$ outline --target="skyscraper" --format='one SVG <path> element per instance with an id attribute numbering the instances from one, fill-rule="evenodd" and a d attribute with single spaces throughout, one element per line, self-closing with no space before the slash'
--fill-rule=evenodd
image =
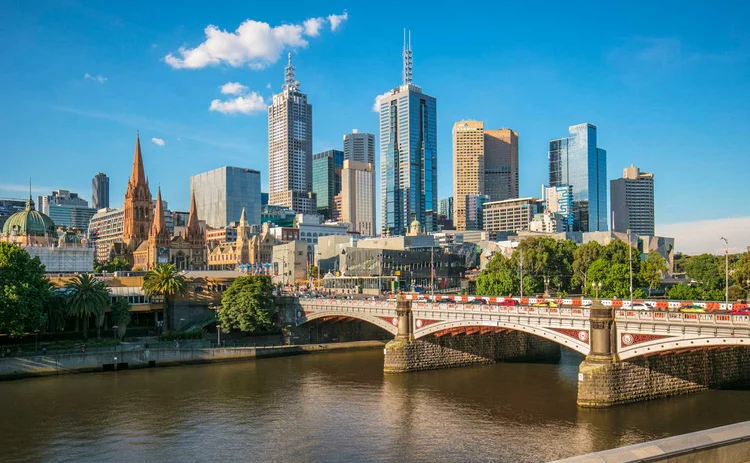
<path id="1" fill-rule="evenodd" d="M 451 197 L 440 199 L 438 203 L 438 212 L 439 216 L 443 216 L 448 220 L 453 221 L 454 213 L 454 200 L 452 195 Z"/>
<path id="2" fill-rule="evenodd" d="M 375 236 L 375 178 L 374 167 L 373 163 L 367 163 L 345 160 L 342 172 L 341 211 L 341 220 L 350 224 L 350 231 L 358 232 L 363 236 Z"/>
<path id="3" fill-rule="evenodd" d="M 565 231 L 573 231 L 574 222 L 573 209 L 573 194 L 571 185 L 562 185 L 554 187 L 548 187 L 544 189 L 544 196 L 546 204 L 546 211 L 555 214 L 559 214 L 561 221 L 560 227 Z"/>
<path id="4" fill-rule="evenodd" d="M 344 149 L 344 159 L 358 162 L 374 164 L 375 140 L 373 134 L 367 133 L 359 133 L 357 129 L 353 129 L 351 133 L 344 135 L 343 139 Z"/>
<path id="5" fill-rule="evenodd" d="M 380 129 L 381 206 L 382 232 L 397 235 L 403 235 L 412 221 L 417 220 L 428 233 L 437 229 L 437 150 L 436 99 L 422 92 L 421 88 L 412 83 L 412 53 L 410 39 L 408 45 L 405 38 L 403 53 L 403 84 L 391 90 L 389 94 L 379 98 Z"/>
<path id="6" fill-rule="evenodd" d="M 107 175 L 103 173 L 97 173 L 92 180 L 92 207 L 96 209 L 109 208 L 109 179 Z"/>
<path id="7" fill-rule="evenodd" d="M 453 167 L 454 187 L 453 191 L 454 203 L 454 224 L 457 230 L 467 230 L 467 196 L 485 195 L 485 148 L 484 123 L 480 121 L 461 121 L 455 123 L 453 129 Z"/>
<path id="8" fill-rule="evenodd" d="M 330 150 L 319 153 L 313 155 L 312 166 L 312 190 L 316 196 L 317 212 L 322 215 L 327 219 L 331 219 L 333 207 L 334 197 L 340 193 L 341 189 L 341 171 L 344 161 L 344 152 L 337 150 Z"/>
<path id="9" fill-rule="evenodd" d="M 273 103 L 268 109 L 269 151 L 269 204 L 286 206 L 298 212 L 315 213 L 315 202 L 312 193 L 312 107 L 307 100 L 307 95 L 299 91 L 299 82 L 295 80 L 294 68 L 289 53 L 288 64 L 285 68 L 285 82 L 280 93 L 273 96 Z"/>
<path id="10" fill-rule="evenodd" d="M 597 147 L 597 127 L 587 122 L 569 127 L 570 137 L 550 141 L 549 160 L 549 172 L 550 186 L 555 187 L 565 185 L 572 185 L 573 199 L 573 231 L 591 232 L 596 231 L 607 231 L 607 190 L 606 167 L 606 150 Z"/>
<path id="11" fill-rule="evenodd" d="M 198 216 L 205 220 L 207 225 L 216 228 L 226 227 L 229 223 L 239 220 L 243 210 L 247 212 L 247 219 L 250 224 L 261 225 L 261 206 L 260 171 L 238 167 L 225 166 L 190 177 L 190 188 L 195 197 Z"/>
<path id="12" fill-rule="evenodd" d="M 508 128 L 484 131 L 484 174 L 485 194 L 489 196 L 491 201 L 500 201 L 519 197 L 519 186 L 518 133 Z"/>
<path id="13" fill-rule="evenodd" d="M 632 165 L 623 170 L 623 178 L 610 180 L 610 199 L 612 215 L 612 231 L 625 233 L 629 229 L 633 234 L 650 236 L 654 236 L 654 174 L 642 172 L 636 166 Z"/>

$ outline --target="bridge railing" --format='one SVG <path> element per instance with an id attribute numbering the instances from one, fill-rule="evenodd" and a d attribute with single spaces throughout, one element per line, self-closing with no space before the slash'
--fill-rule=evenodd
<path id="1" fill-rule="evenodd" d="M 617 320 L 630 321 L 648 321 L 661 322 L 673 324 L 705 324 L 728 325 L 737 325 L 750 326 L 750 315 L 725 313 L 691 313 L 660 311 L 617 310 L 614 315 Z"/>

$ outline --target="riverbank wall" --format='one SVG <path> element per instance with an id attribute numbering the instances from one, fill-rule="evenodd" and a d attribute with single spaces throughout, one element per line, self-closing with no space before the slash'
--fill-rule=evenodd
<path id="1" fill-rule="evenodd" d="M 180 348 L 138 349 L 129 351 L 72 353 L 14 357 L 0 359 L 0 380 L 7 380 L 41 376 L 89 372 L 114 371 L 126 369 L 133 369 L 248 360 L 334 351 L 381 348 L 386 344 L 380 341 L 354 341 L 350 342 L 269 347 L 203 348 Z"/>

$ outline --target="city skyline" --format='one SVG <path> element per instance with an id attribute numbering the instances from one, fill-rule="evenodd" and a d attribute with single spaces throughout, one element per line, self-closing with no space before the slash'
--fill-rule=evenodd
<path id="1" fill-rule="evenodd" d="M 514 128 L 519 134 L 520 196 L 536 196 L 546 177 L 546 144 L 571 125 L 587 120 L 600 128 L 599 144 L 607 148 L 609 181 L 624 167 L 634 163 L 660 178 L 655 193 L 657 235 L 664 224 L 710 222 L 729 217 L 742 218 L 750 215 L 749 205 L 731 201 L 743 187 L 741 173 L 747 171 L 749 160 L 741 141 L 748 118 L 745 109 L 735 102 L 744 101 L 748 87 L 722 80 L 721 74 L 734 74 L 747 68 L 746 33 L 733 18 L 710 11 L 681 12 L 684 28 L 675 29 L 618 11 L 629 24 L 598 35 L 600 45 L 583 44 L 586 34 L 572 29 L 564 44 L 567 63 L 552 57 L 554 48 L 544 44 L 544 35 L 531 42 L 528 35 L 492 32 L 506 45 L 474 55 L 467 46 L 439 49 L 447 43 L 433 31 L 419 28 L 413 12 L 365 38 L 362 55 L 341 63 L 360 64 L 362 71 L 350 78 L 319 68 L 324 62 L 347 57 L 352 39 L 364 37 L 368 13 L 367 6 L 349 7 L 321 5 L 318 11 L 287 13 L 261 10 L 196 18 L 189 7 L 177 20 L 161 26 L 141 23 L 137 15 L 117 7 L 107 11 L 83 7 L 83 22 L 70 25 L 77 34 L 45 50 L 32 48 L 29 56 L 48 57 L 53 48 L 61 55 L 92 45 L 97 34 L 107 34 L 114 41 L 122 29 L 85 31 L 86 20 L 100 15 L 149 30 L 148 39 L 129 42 L 120 62 L 113 59 L 98 63 L 91 57 L 82 57 L 64 65 L 51 59 L 50 73 L 66 94 L 44 99 L 49 87 L 36 75 L 24 82 L 20 73 L 33 73 L 35 62 L 20 61 L 17 74 L 3 77 L 10 105 L 3 124 L 10 128 L 6 150 L 40 161 L 7 166 L 0 178 L 0 197 L 24 197 L 24 187 L 14 179 L 32 177 L 35 195 L 61 189 L 87 193 L 92 175 L 100 171 L 110 176 L 113 207 L 124 197 L 133 131 L 140 127 L 152 179 L 168 168 L 171 175 L 158 175 L 164 193 L 176 210 L 188 209 L 190 176 L 225 165 L 236 165 L 261 171 L 262 191 L 268 191 L 267 148 L 258 134 L 268 133 L 264 108 L 256 115 L 224 115 L 239 98 L 252 109 L 253 94 L 267 96 L 278 91 L 285 53 L 291 51 L 299 68 L 305 67 L 305 91 L 316 104 L 313 152 L 342 148 L 340 138 L 357 126 L 363 132 L 377 133 L 377 115 L 370 108 L 377 93 L 390 87 L 401 66 L 398 54 L 403 26 L 414 28 L 416 81 L 442 102 L 438 114 L 438 198 L 452 195 L 450 129 L 454 122 L 466 117 Z M 268 22 L 272 28 L 283 23 L 302 24 L 309 18 L 323 18 L 317 30 L 312 27 L 301 36 L 308 46 L 282 44 L 278 55 L 256 64 L 259 70 L 228 64 L 225 60 L 201 70 L 183 70 L 191 61 L 177 49 L 184 43 L 187 51 L 200 49 L 206 23 L 231 33 L 246 19 Z M 80 11 L 73 8 L 45 15 L 41 6 L 22 11 L 10 11 L 13 27 L 26 42 L 43 39 L 21 28 L 33 18 L 71 20 Z M 487 94 L 477 77 L 454 71 L 456 62 L 503 87 L 500 101 Z M 35 170 L 34 165 L 48 165 L 61 154 L 81 157 L 88 169 L 65 165 L 55 169 Z M 717 24 L 712 32 L 688 33 L 689 25 L 709 17 Z M 567 104 L 541 108 L 530 92 L 540 92 L 538 99 L 570 96 Z M 152 77 L 120 72 L 135 60 L 155 73 Z M 498 53 L 501 47 L 517 60 L 503 60 L 504 70 L 485 59 Z M 189 90 L 195 88 L 183 104 L 172 105 L 173 97 Z M 698 183 L 712 185 L 708 194 L 693 195 Z M 462 46 L 487 40 L 468 33 Z M 682 73 L 707 62 L 713 70 Z M 701 172 L 701 182 L 686 181 L 689 172 Z M 115 45 L 106 41 L 95 47 L 102 54 Z M 530 11 L 519 11 L 519 24 L 530 20 Z M 41 109 L 45 110 L 32 126 L 28 116 Z M 459 18 L 441 18 L 434 26 L 450 20 L 460 26 Z M 204 101 L 194 100 L 200 92 L 212 94 Z M 160 95 L 145 91 L 150 86 L 164 90 Z M 615 79 L 596 74 L 614 70 Z M 690 105 L 683 101 L 682 94 L 691 94 Z M 705 136 L 695 136 L 697 126 Z M 680 141 L 690 136 L 688 147 Z M 696 201 L 681 201 L 687 195 Z"/>

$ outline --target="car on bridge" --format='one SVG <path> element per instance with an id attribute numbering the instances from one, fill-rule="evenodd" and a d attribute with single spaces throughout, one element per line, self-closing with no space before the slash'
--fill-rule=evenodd
<path id="1" fill-rule="evenodd" d="M 558 308 L 558 305 L 556 302 L 552 301 L 540 301 L 533 304 L 531 305 L 534 307 Z"/>
<path id="2" fill-rule="evenodd" d="M 681 307 L 680 307 L 679 311 L 683 313 L 706 313 L 706 309 L 704 307 L 696 305 L 689 305 Z"/>
<path id="3" fill-rule="evenodd" d="M 496 303 L 496 304 L 502 306 L 515 306 L 519 305 L 519 302 L 513 299 L 507 298 L 505 299 Z"/>
<path id="4" fill-rule="evenodd" d="M 634 303 L 631 307 L 631 309 L 636 310 L 653 310 L 653 307 L 647 304 L 643 303 Z"/>

